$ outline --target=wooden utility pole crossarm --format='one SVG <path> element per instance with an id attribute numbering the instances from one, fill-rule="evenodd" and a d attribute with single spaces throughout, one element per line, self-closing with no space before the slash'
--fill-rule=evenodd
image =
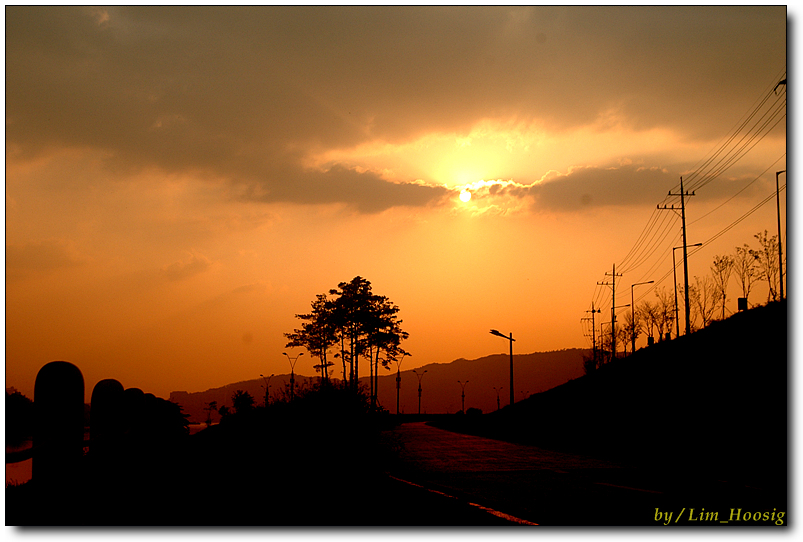
<path id="1" fill-rule="evenodd" d="M 680 182 L 680 193 L 676 194 L 668 193 L 669 196 L 680 196 L 681 202 L 681 207 L 680 207 L 682 223 L 683 252 L 684 274 L 684 293 L 685 303 L 686 335 L 690 334 L 690 304 L 689 297 L 688 274 L 687 241 L 687 235 L 685 213 L 685 197 L 696 195 L 693 191 L 690 193 L 683 190 L 683 179 L 681 175 Z M 673 206 L 669 207 L 665 205 L 662 208 L 660 205 L 656 207 L 661 210 L 678 210 Z"/>

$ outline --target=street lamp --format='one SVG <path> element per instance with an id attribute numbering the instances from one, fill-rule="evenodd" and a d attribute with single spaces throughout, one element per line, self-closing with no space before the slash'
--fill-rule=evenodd
<path id="1" fill-rule="evenodd" d="M 400 366 L 406 354 L 407 353 L 403 353 L 401 359 L 397 361 L 394 360 L 397 366 L 396 385 L 397 394 L 396 407 L 396 411 L 397 417 L 399 414 L 399 400 L 401 380 L 400 371 Z"/>
<path id="2" fill-rule="evenodd" d="M 493 335 L 499 336 L 510 341 L 510 380 L 509 384 L 510 402 L 511 406 L 515 402 L 514 398 L 513 381 L 513 343 L 515 340 L 513 337 L 511 332 L 509 337 L 501 333 L 495 329 L 491 329 L 490 332 Z"/>
<path id="3" fill-rule="evenodd" d="M 461 413 L 462 411 L 465 415 L 465 386 L 467 385 L 468 381 L 468 380 L 464 383 L 458 380 L 458 383 L 461 384 L 462 389 L 461 398 Z"/>
<path id="4" fill-rule="evenodd" d="M 418 413 L 420 416 L 421 412 L 421 399 L 422 391 L 421 380 L 423 376 L 427 371 L 428 370 L 425 370 L 421 373 L 420 374 L 415 370 L 412 371 L 417 375 L 418 379 Z"/>
<path id="5" fill-rule="evenodd" d="M 675 304 L 676 326 L 676 337 L 680 337 L 679 320 L 679 310 L 677 298 L 677 284 L 676 271 L 675 254 L 675 250 L 683 248 L 683 245 L 678 247 L 673 247 L 673 274 L 674 290 Z M 691 245 L 687 246 L 692 247 L 702 246 L 702 243 L 698 243 Z"/>
<path id="6" fill-rule="evenodd" d="M 502 387 L 498 388 L 498 389 L 495 387 L 492 388 L 496 391 L 497 399 L 497 410 L 500 410 L 500 391 L 504 388 Z"/>
<path id="7" fill-rule="evenodd" d="M 287 353 L 283 353 L 288 359 L 291 365 L 290 390 L 290 399 L 292 403 L 294 396 L 294 384 L 295 380 L 294 377 L 294 367 L 298 358 L 305 353 L 302 352 L 293 358 L 291 358 Z"/>
<path id="8" fill-rule="evenodd" d="M 266 378 L 263 374 L 259 374 L 263 379 L 265 382 L 265 386 L 266 390 L 265 395 L 265 406 L 267 407 L 269 404 L 269 397 L 270 379 L 275 375 L 273 374 Z"/>
<path id="9" fill-rule="evenodd" d="M 632 345 L 631 354 L 635 352 L 635 321 L 634 306 L 633 292 L 634 286 L 639 285 L 655 283 L 652 279 L 651 281 L 646 282 L 642 282 L 631 285 L 631 324 L 633 328 L 631 331 L 631 335 Z"/>
<path id="10" fill-rule="evenodd" d="M 781 234 L 780 204 L 779 195 L 779 183 L 778 178 L 781 173 L 786 173 L 786 170 L 776 172 L 776 196 L 777 214 L 778 226 L 779 272 L 779 286 L 780 300 L 782 300 L 784 296 L 783 291 L 783 267 L 781 241 L 782 241 Z"/>

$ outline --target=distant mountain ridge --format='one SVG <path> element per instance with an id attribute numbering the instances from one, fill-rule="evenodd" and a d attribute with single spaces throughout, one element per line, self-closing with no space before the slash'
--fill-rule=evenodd
<path id="1" fill-rule="evenodd" d="M 461 409 L 461 386 L 457 381 L 468 382 L 465 388 L 465 407 L 490 412 L 497 409 L 497 394 L 493 387 L 500 388 L 500 407 L 509 404 L 509 377 L 510 359 L 508 354 L 495 354 L 472 360 L 461 358 L 448 363 L 433 363 L 414 369 L 420 374 L 425 371 L 422 381 L 421 413 L 454 413 Z M 530 395 L 550 389 L 583 375 L 582 360 L 589 350 L 574 348 L 553 351 L 514 355 L 514 389 L 516 402 Z M 231 396 L 237 389 L 249 392 L 260 406 L 265 402 L 264 379 L 257 378 L 199 392 L 173 391 L 170 395 L 170 400 L 180 405 L 191 422 L 202 422 L 207 418 L 204 408 L 208 402 L 216 401 L 218 406 L 226 405 L 231 407 Z M 399 396 L 399 413 L 418 413 L 418 378 L 412 369 L 401 371 L 401 388 Z M 396 372 L 380 368 L 379 387 L 379 404 L 392 413 L 396 413 Z M 274 375 L 269 382 L 272 400 L 280 396 L 289 384 L 290 374 Z M 296 375 L 296 387 L 303 387 L 318 381 L 318 376 L 311 377 Z M 368 387 L 368 376 L 359 380 Z M 220 417 L 213 412 L 213 422 Z"/>

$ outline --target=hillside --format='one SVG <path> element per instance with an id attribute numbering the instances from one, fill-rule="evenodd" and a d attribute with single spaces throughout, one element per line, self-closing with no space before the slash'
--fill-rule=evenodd
<path id="1" fill-rule="evenodd" d="M 231 408 L 232 404 L 232 396 L 236 390 L 246 391 L 253 397 L 257 405 L 263 405 L 265 400 L 265 381 L 261 378 L 229 384 L 220 387 L 198 392 L 175 391 L 170 393 L 169 400 L 180 405 L 184 413 L 189 415 L 189 421 L 193 423 L 201 423 L 206 420 L 207 414 L 204 410 L 206 404 L 216 400 L 218 407 L 226 405 Z M 289 389 L 290 374 L 274 375 L 270 381 L 270 393 L 272 401 L 282 396 Z M 317 381 L 317 378 L 295 375 L 295 386 L 299 389 L 309 386 L 312 382 Z M 212 416 L 213 423 L 219 421 L 219 415 L 213 411 Z"/>
<path id="2" fill-rule="evenodd" d="M 495 388 L 503 388 L 500 394 L 500 403 L 502 407 L 509 403 L 509 376 L 510 358 L 508 354 L 496 354 L 472 360 L 459 359 L 447 364 L 429 364 L 416 369 L 420 375 L 426 369 L 422 381 L 421 413 L 454 413 L 460 410 L 462 389 L 458 381 L 468 382 L 465 388 L 465 408 L 478 408 L 485 412 L 495 411 L 497 407 Z M 579 349 L 569 349 L 556 351 L 514 355 L 514 388 L 516 402 L 535 393 L 547 390 L 582 375 L 582 356 L 587 351 Z M 418 377 L 410 370 L 401 372 L 400 413 L 418 413 Z M 396 403 L 395 372 L 379 378 L 379 400 L 383 407 L 395 414 Z"/>
<path id="3" fill-rule="evenodd" d="M 493 388 L 504 388 L 500 395 L 502 408 L 509 403 L 509 354 L 496 354 L 473 360 L 460 359 L 447 363 L 433 363 L 417 368 L 418 373 L 426 372 L 422 379 L 421 413 L 453 413 L 461 409 L 461 387 L 457 381 L 470 381 L 466 387 L 466 408 L 478 408 L 485 412 L 496 411 L 496 393 Z M 514 382 L 516 401 L 535 393 L 547 390 L 582 375 L 582 357 L 587 351 L 579 349 L 568 349 L 557 351 L 514 355 Z M 170 393 L 170 400 L 180 405 L 191 421 L 200 423 L 206 419 L 205 404 L 216 400 L 218 405 L 231 405 L 231 395 L 238 389 L 249 392 L 259 405 L 264 403 L 264 380 L 258 378 L 204 391 L 191 393 L 179 391 Z M 418 413 L 418 378 L 412 370 L 402 370 L 401 376 L 400 413 Z M 380 368 L 379 387 L 379 404 L 392 413 L 396 412 L 396 373 Z M 274 375 L 270 381 L 272 398 L 279 397 L 289 385 L 289 374 Z M 304 386 L 317 381 L 317 377 L 296 376 L 296 386 Z M 361 382 L 368 386 L 368 378 L 361 378 Z M 218 416 L 213 413 L 213 420 L 217 422 Z"/>
<path id="4" fill-rule="evenodd" d="M 594 374 L 581 377 L 516 404 L 514 408 L 484 416 L 472 427 L 461 429 L 499 438 L 580 451 L 674 470 L 720 472 L 725 476 L 785 483 L 787 468 L 788 349 L 786 302 L 779 302 L 740 313 L 692 334 L 640 350 L 631 356 L 607 365 Z"/>

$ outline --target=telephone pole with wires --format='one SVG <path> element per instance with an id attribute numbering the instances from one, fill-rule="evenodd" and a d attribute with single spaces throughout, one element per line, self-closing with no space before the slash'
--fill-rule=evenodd
<path id="1" fill-rule="evenodd" d="M 597 282 L 598 285 L 608 285 L 612 287 L 612 295 L 611 312 L 612 316 L 611 327 L 611 360 L 615 359 L 616 355 L 615 321 L 615 299 L 615 282 L 617 276 L 622 276 L 622 274 L 617 274 L 615 270 L 615 264 L 613 264 L 612 273 L 605 273 L 606 276 L 612 276 L 612 282 Z"/>
<path id="2" fill-rule="evenodd" d="M 670 191 L 667 195 L 672 196 L 680 196 L 681 208 L 680 206 L 682 225 L 683 251 L 684 275 L 684 287 L 685 309 L 685 323 L 686 327 L 685 334 L 690 334 L 690 307 L 689 292 L 688 273 L 687 250 L 687 238 L 685 212 L 685 197 L 695 195 L 694 191 L 690 192 L 684 191 L 683 186 L 683 178 L 681 175 L 680 180 L 680 194 L 674 194 Z M 661 210 L 678 210 L 674 205 L 670 207 L 666 205 L 662 206 L 658 205 L 657 208 Z"/>
<path id="3" fill-rule="evenodd" d="M 786 170 L 776 172 L 776 201 L 777 209 L 778 231 L 778 240 L 779 262 L 779 289 L 780 295 L 779 299 L 783 300 L 784 296 L 783 285 L 783 271 L 782 246 L 781 228 L 779 186 L 779 182 L 778 178 L 781 173 L 786 173 Z M 785 80 L 781 82 L 785 85 Z"/>

